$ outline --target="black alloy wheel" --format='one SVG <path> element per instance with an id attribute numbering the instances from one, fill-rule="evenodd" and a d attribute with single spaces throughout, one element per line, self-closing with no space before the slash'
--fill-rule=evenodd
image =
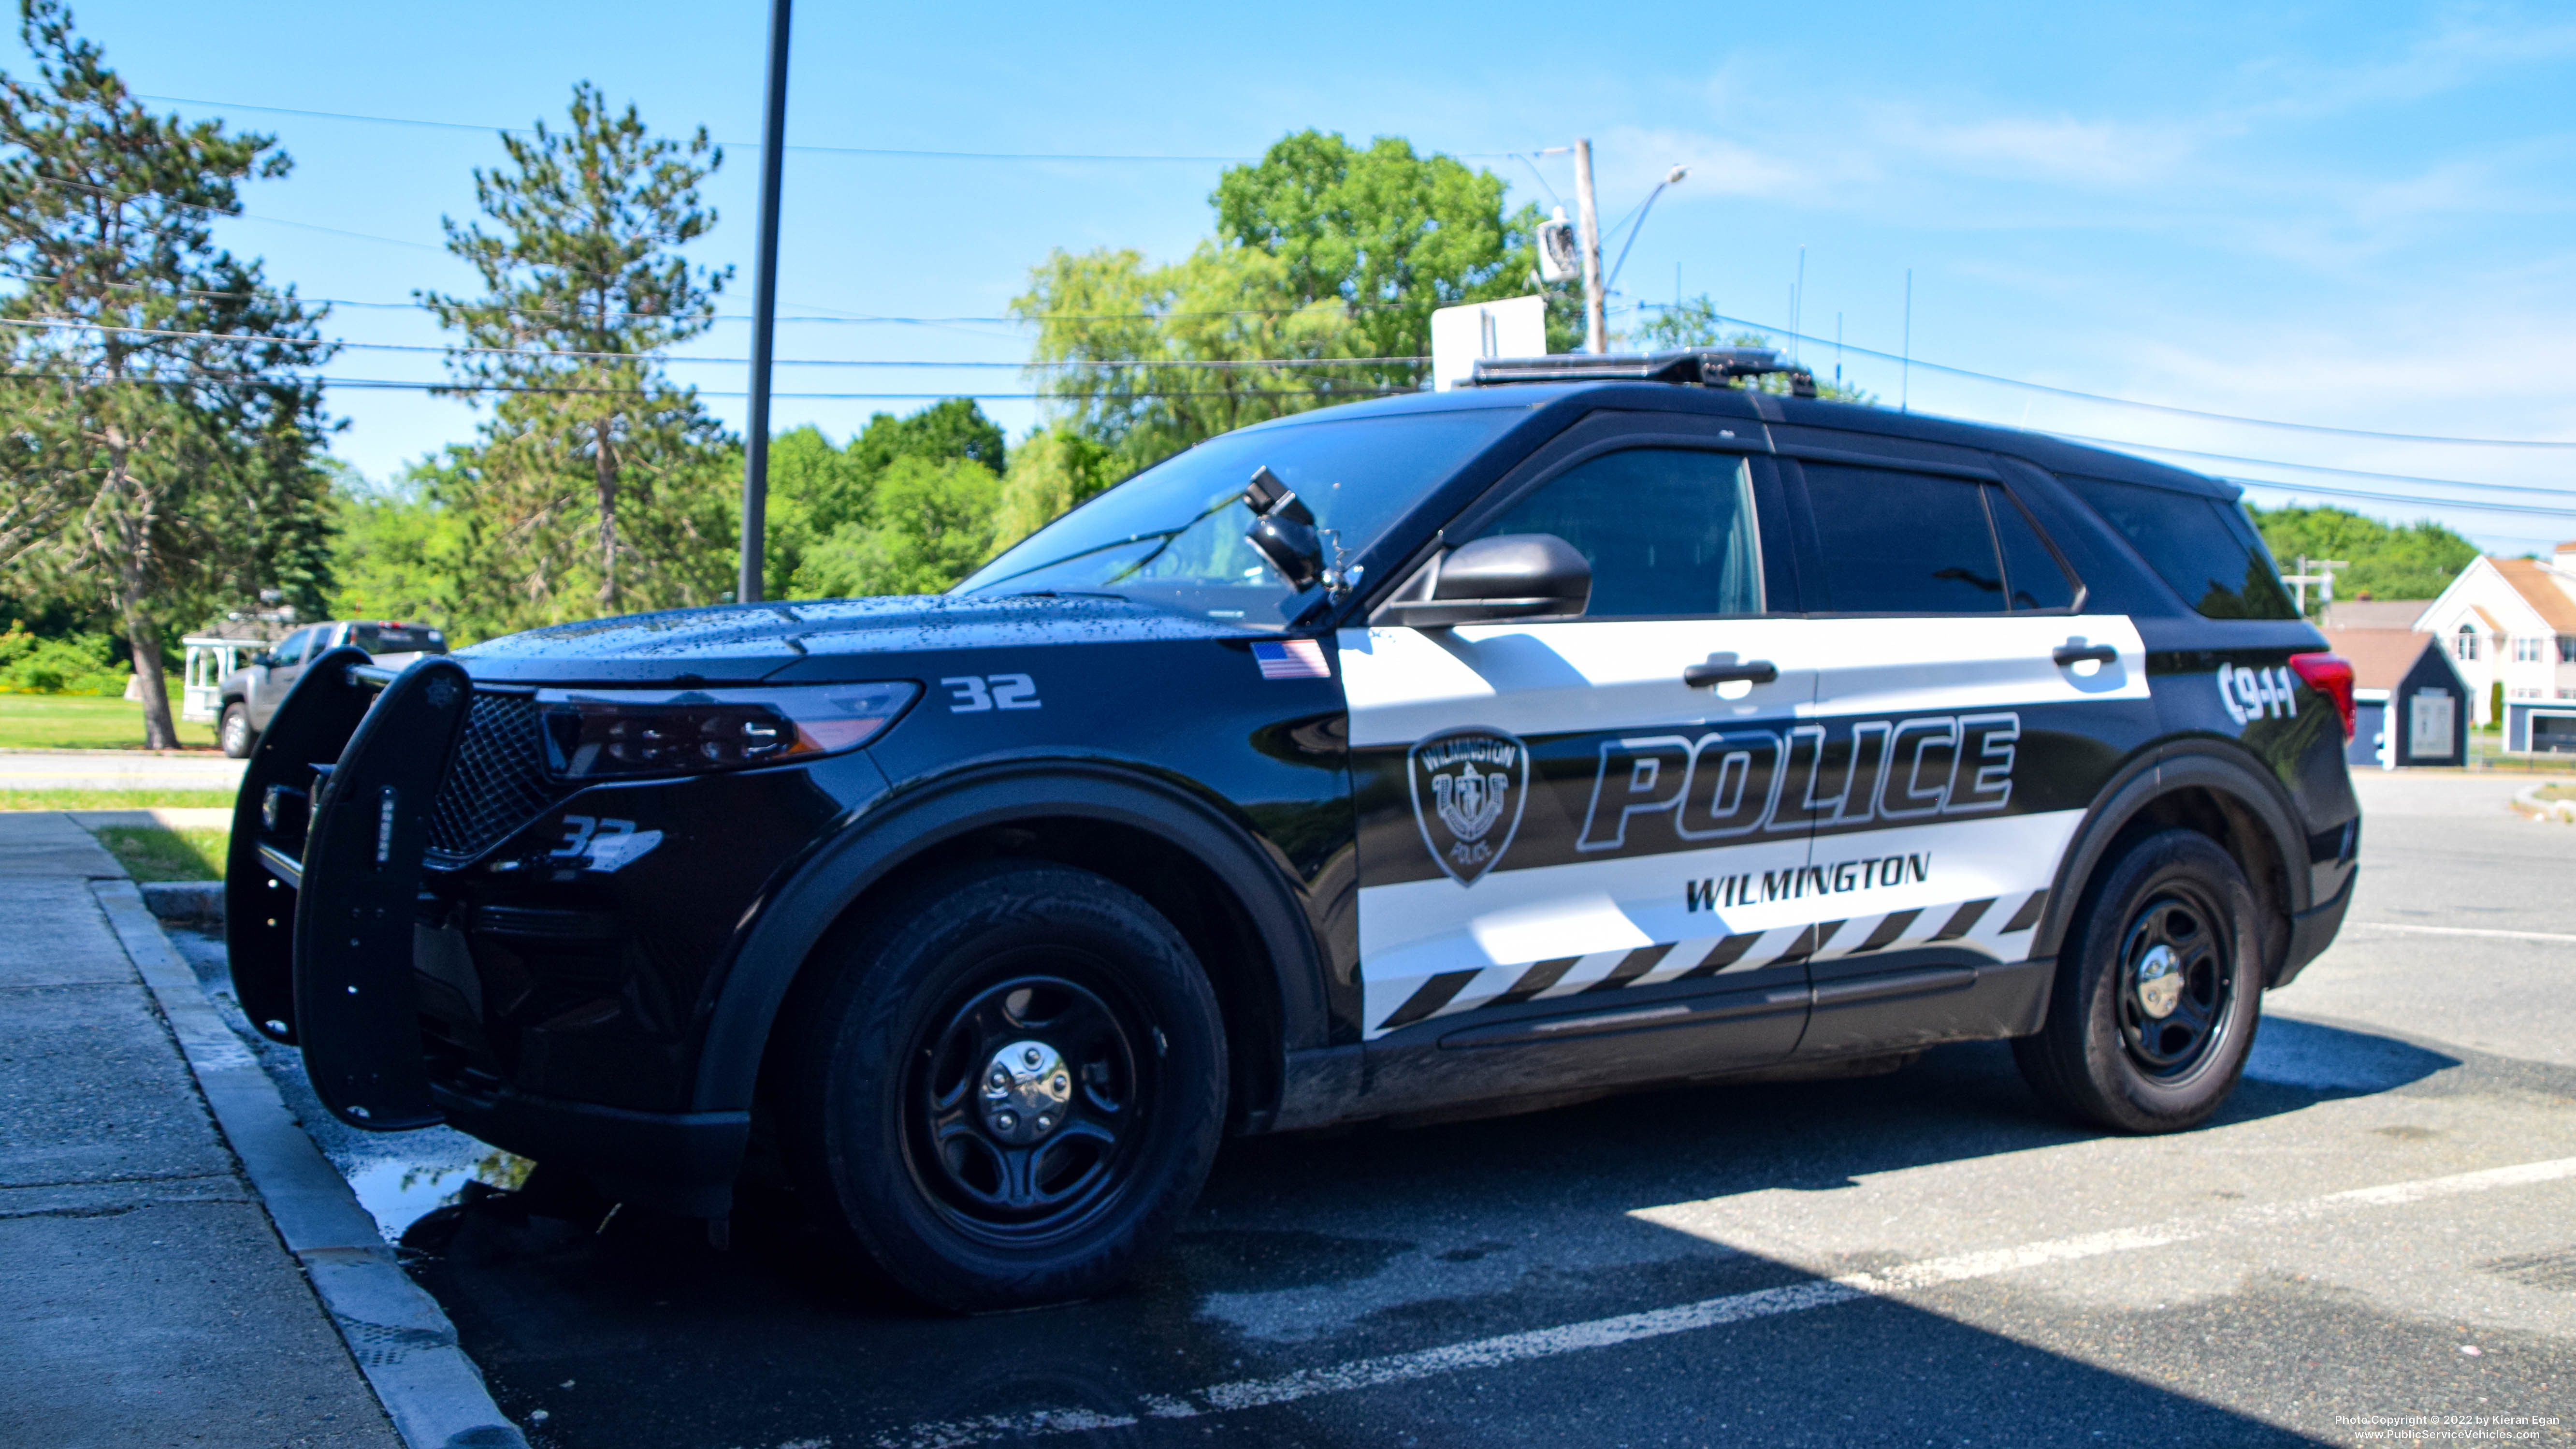
<path id="1" fill-rule="evenodd" d="M 794 1036 L 772 1094 L 791 1171 L 822 1223 L 927 1302 L 965 1312 L 1027 1307 L 1088 1297 L 1112 1287 L 1175 1231 L 1211 1167 L 1225 1118 L 1227 1074 L 1225 1032 L 1212 987 L 1187 941 L 1148 902 L 1106 878 L 1054 863 L 1005 859 L 959 868 L 870 905 L 863 920 L 822 949 L 779 1019 Z"/>
<path id="2" fill-rule="evenodd" d="M 1101 982 L 1106 962 L 1076 960 L 994 963 L 1031 970 L 975 992 L 927 1032 L 906 1087 L 906 1161 L 916 1180 L 959 1228 L 1005 1244 L 1041 1242 L 1076 1226 L 1117 1192 L 1134 1166 L 1154 1083 L 1150 1030 L 1132 1006 L 1114 1005 L 1078 978 Z M 1040 948 L 1038 957 L 1067 954 Z"/>
<path id="3" fill-rule="evenodd" d="M 2196 832 L 2173 828 L 2140 838 L 2098 870 L 2061 942 L 2052 995 L 2041 1031 L 2013 1041 L 2015 1059 L 2033 1090 L 2053 1108 L 2097 1126 L 2132 1133 L 2172 1132 L 2199 1125 L 2219 1109 L 2240 1076 L 2258 1025 L 2262 976 L 2258 905 L 2241 869 L 2217 842 Z"/>
<path id="4" fill-rule="evenodd" d="M 2188 1076 L 2219 1045 L 2227 1023 L 2227 1009 L 2236 986 L 2237 960 L 2213 927 L 2223 916 L 2196 884 L 2186 882 L 2150 900 L 2134 914 L 2123 945 L 2117 998 L 2122 1041 L 2133 1062 L 2149 1079 L 2169 1083 Z"/>

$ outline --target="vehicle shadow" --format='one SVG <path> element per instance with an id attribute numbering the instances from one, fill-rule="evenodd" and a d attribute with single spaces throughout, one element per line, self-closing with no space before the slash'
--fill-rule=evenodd
<path id="1" fill-rule="evenodd" d="M 412 1237 L 415 1274 L 443 1301 L 507 1410 L 548 1409 L 548 1437 L 560 1445 L 771 1444 L 838 1435 L 903 1443 L 906 1427 L 1052 1409 L 1132 1420 L 1151 1396 L 1803 1282 L 1798 1269 L 1628 1217 L 1632 1207 L 1772 1190 L 1832 1193 L 1874 1174 L 2081 1142 L 2099 1134 L 2045 1114 L 1998 1043 L 1943 1047 L 1895 1075 L 1819 1082 L 1698 1086 L 1619 1097 L 1542 1113 L 1406 1130 L 1379 1128 L 1231 1142 L 1179 1241 L 1118 1294 L 1086 1304 L 968 1320 L 927 1312 L 812 1229 L 785 1195 L 746 1194 L 727 1253 L 709 1247 L 701 1224 L 634 1210 L 584 1221 L 599 1203 L 549 1216 L 497 1193 L 427 1221 Z M 1801 1442 L 2309 1442 L 2187 1396 L 1896 1302 L 1873 1300 L 1486 1373 L 1464 1373 L 1226 1415 L 1220 1434 L 1256 1442 L 1484 1442 L 1502 1420 L 1522 1442 Z M 2458 1063 L 2443 1054 L 2346 1028 L 2276 1018 L 2266 1024 L 2248 1075 L 2213 1126 L 2257 1121 L 2338 1097 L 2403 1088 Z M 1588 1385 L 1662 1371 L 1651 1424 L 1614 1392 L 1605 1406 Z M 1083 1431 L 1122 1444 L 1203 1434 L 1191 1420 Z M 2103 1331 L 2202 1343 L 2179 1317 Z"/>

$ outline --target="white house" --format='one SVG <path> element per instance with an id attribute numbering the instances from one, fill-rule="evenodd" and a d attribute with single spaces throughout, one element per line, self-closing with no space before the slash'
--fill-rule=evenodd
<path id="1" fill-rule="evenodd" d="M 2576 701 L 2576 542 L 2558 544 L 2550 561 L 2483 557 L 2473 560 L 2424 610 L 2412 627 L 2441 638 L 2469 689 L 2476 723 L 2494 723 L 2493 686 L 2501 681 L 2506 702 Z"/>

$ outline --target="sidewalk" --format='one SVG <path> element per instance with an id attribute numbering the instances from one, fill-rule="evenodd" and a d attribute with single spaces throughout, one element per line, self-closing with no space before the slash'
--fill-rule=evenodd
<path id="1" fill-rule="evenodd" d="M 399 1446 L 400 1440 L 214 1124 L 185 1057 L 90 883 L 124 873 L 69 817 L 51 812 L 0 815 L 0 1265 L 0 1437 L 12 1444 L 59 1446 Z"/>

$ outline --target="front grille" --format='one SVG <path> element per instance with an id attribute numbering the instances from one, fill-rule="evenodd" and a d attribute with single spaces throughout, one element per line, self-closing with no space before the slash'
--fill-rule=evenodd
<path id="1" fill-rule="evenodd" d="M 531 694 L 476 691 L 472 699 L 468 720 L 452 761 L 430 810 L 428 850 L 444 863 L 460 863 L 484 851 L 544 811 L 561 793 L 548 779 L 544 767 L 537 706 Z"/>

